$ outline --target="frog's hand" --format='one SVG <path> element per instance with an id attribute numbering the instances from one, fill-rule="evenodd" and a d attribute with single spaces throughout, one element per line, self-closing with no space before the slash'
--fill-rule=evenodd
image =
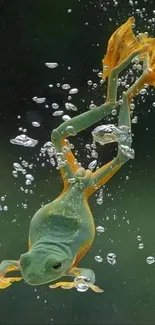
<path id="1" fill-rule="evenodd" d="M 0 289 L 4 289 L 8 287 L 14 282 L 20 281 L 23 278 L 21 277 L 5 277 L 6 274 L 11 271 L 20 271 L 20 269 L 18 261 L 10 260 L 5 260 L 1 262 L 0 267 Z"/>
<path id="2" fill-rule="evenodd" d="M 16 271 L 20 270 L 19 266 L 19 262 L 15 260 L 5 260 L 1 262 L 0 265 L 0 277 L 5 275 L 7 273 L 11 271 Z"/>
<path id="3" fill-rule="evenodd" d="M 54 284 L 49 286 L 50 288 L 54 289 L 60 287 L 64 289 L 73 289 L 71 288 L 75 287 L 75 282 L 58 282 Z"/>
<path id="4" fill-rule="evenodd" d="M 102 293 L 105 291 L 103 289 L 99 288 L 99 287 L 94 285 L 91 283 L 89 283 L 89 288 L 91 288 L 94 292 L 98 293 Z"/>
<path id="5" fill-rule="evenodd" d="M 21 278 L 23 277 L 7 277 L 9 278 L 4 277 L 0 277 L 0 289 L 4 289 L 10 286 L 13 282 L 17 282 L 23 279 Z"/>
<path id="6" fill-rule="evenodd" d="M 78 280 L 80 281 L 72 282 L 59 282 L 49 286 L 50 288 L 54 289 L 60 287 L 64 289 L 71 289 L 77 287 L 78 283 L 80 284 L 83 283 L 84 285 L 85 281 Z M 98 293 L 102 293 L 103 291 L 103 289 L 102 289 L 97 286 L 96 286 L 91 283 L 87 283 L 88 287 L 94 291 L 94 292 Z"/>

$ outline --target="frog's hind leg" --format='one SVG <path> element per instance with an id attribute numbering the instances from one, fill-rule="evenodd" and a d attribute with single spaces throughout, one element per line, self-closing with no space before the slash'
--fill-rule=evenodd
<path id="1" fill-rule="evenodd" d="M 60 166 L 60 170 L 64 184 L 64 191 L 68 188 L 69 184 L 68 179 L 74 177 L 74 174 L 80 166 L 77 161 L 73 154 L 70 150 L 68 146 L 65 142 L 69 136 L 75 136 L 79 132 L 98 122 L 105 117 L 110 114 L 111 114 L 113 109 L 118 109 L 119 105 L 117 101 L 117 82 L 119 73 L 128 65 L 135 56 L 142 52 L 137 50 L 134 54 L 129 55 L 120 65 L 116 67 L 112 70 L 108 80 L 108 94 L 106 102 L 102 105 L 77 116 L 68 121 L 64 122 L 56 129 L 52 131 L 51 136 L 52 141 L 56 147 L 58 153 L 65 158 L 66 162 Z M 118 163 L 115 172 L 119 169 L 122 163 L 118 167 Z"/>
<path id="2" fill-rule="evenodd" d="M 86 190 L 85 191 L 86 198 L 87 198 L 92 194 L 99 188 L 105 184 L 121 167 L 125 162 L 129 160 L 129 158 L 123 154 L 121 153 L 120 146 L 123 145 L 129 148 L 130 150 L 132 144 L 131 129 L 130 107 L 130 101 L 133 96 L 133 94 L 137 94 L 139 89 L 142 82 L 145 77 L 146 70 L 147 70 L 149 65 L 147 53 L 144 57 L 143 66 L 143 73 L 140 77 L 127 91 L 123 93 L 123 97 L 122 98 L 123 102 L 120 108 L 118 124 L 119 128 L 121 126 L 126 126 L 128 130 L 128 136 L 126 136 L 126 139 L 122 141 L 118 141 L 118 153 L 116 158 L 115 158 L 111 161 L 100 168 L 91 175 L 90 181 Z"/>

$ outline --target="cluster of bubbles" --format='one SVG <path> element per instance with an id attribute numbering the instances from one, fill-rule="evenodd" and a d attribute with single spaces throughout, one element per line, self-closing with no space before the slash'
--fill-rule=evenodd
<path id="1" fill-rule="evenodd" d="M 108 253 L 106 257 L 107 262 L 112 265 L 115 265 L 116 263 L 116 255 L 113 253 Z M 100 255 L 96 255 L 98 256 L 95 256 L 95 260 L 99 263 L 102 263 L 103 259 Z"/>
<path id="2" fill-rule="evenodd" d="M 8 207 L 5 203 L 6 195 L 3 195 L 1 198 L 1 202 L 3 202 L 4 202 L 4 204 L 2 207 L 2 203 L 0 205 L 0 209 L 1 213 L 3 211 L 8 211 Z"/>

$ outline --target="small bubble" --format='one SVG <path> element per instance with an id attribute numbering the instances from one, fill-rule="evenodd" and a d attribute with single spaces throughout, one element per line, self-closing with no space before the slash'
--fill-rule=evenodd
<path id="1" fill-rule="evenodd" d="M 5 201 L 5 196 L 2 196 L 1 199 L 1 201 Z"/>
<path id="2" fill-rule="evenodd" d="M 55 103 L 51 103 L 53 104 L 51 105 L 53 109 L 58 109 L 59 108 L 59 104 Z"/>
<path id="3" fill-rule="evenodd" d="M 35 121 L 33 121 L 32 124 L 34 127 L 40 127 L 41 125 L 39 122 Z"/>
<path id="4" fill-rule="evenodd" d="M 96 229 L 96 230 L 98 233 L 102 233 L 105 232 L 105 228 L 101 226 L 97 226 Z"/>
<path id="5" fill-rule="evenodd" d="M 66 102 L 65 105 L 66 110 L 68 110 L 77 111 L 77 107 L 74 105 L 70 103 Z"/>
<path id="6" fill-rule="evenodd" d="M 102 72 L 99 72 L 98 75 L 99 78 L 102 78 Z"/>
<path id="7" fill-rule="evenodd" d="M 144 244 L 143 243 L 139 243 L 138 247 L 139 249 L 143 249 L 144 248 Z"/>
<path id="8" fill-rule="evenodd" d="M 51 68 L 49 69 L 53 69 L 57 67 L 58 65 L 59 64 L 55 62 L 53 63 L 47 63 L 49 62 L 45 63 L 46 67 Z"/>
<path id="9" fill-rule="evenodd" d="M 67 121 L 71 119 L 71 117 L 67 115 L 63 115 L 62 118 L 64 121 Z"/>
<path id="10" fill-rule="evenodd" d="M 70 85 L 68 84 L 63 84 L 62 87 L 62 89 L 66 90 L 70 89 Z"/>
<path id="11" fill-rule="evenodd" d="M 78 89 L 76 88 L 72 88 L 71 90 L 70 88 L 69 94 L 74 94 L 78 93 Z"/>
<path id="12" fill-rule="evenodd" d="M 147 264 L 153 264 L 155 262 L 155 258 L 152 256 L 148 256 L 146 259 Z"/>
<path id="13" fill-rule="evenodd" d="M 112 110 L 112 115 L 115 116 L 117 115 L 117 110 L 115 109 Z"/>
<path id="14" fill-rule="evenodd" d="M 13 166 L 16 171 L 22 171 L 23 169 L 23 167 L 18 163 L 13 163 Z"/>
<path id="15" fill-rule="evenodd" d="M 30 181 L 34 181 L 34 179 L 33 175 L 29 174 L 27 174 L 25 175 L 26 179 L 29 179 Z"/>
<path id="16" fill-rule="evenodd" d="M 25 168 L 28 167 L 28 162 L 24 160 L 23 159 L 22 164 Z"/>
<path id="17" fill-rule="evenodd" d="M 87 83 L 90 87 L 93 83 L 91 80 L 88 80 Z"/>
<path id="18" fill-rule="evenodd" d="M 136 116 L 132 119 L 132 123 L 135 124 L 138 122 L 138 117 Z"/>
<path id="19" fill-rule="evenodd" d="M 67 126 L 66 129 L 67 133 L 71 135 L 76 135 L 76 133 L 73 126 Z"/>
<path id="20" fill-rule="evenodd" d="M 72 12 L 72 9 L 68 9 L 67 12 L 70 13 Z"/>
<path id="21" fill-rule="evenodd" d="M 142 239 L 142 238 L 139 234 L 137 237 L 138 242 L 139 241 L 143 240 Z"/>
<path id="22" fill-rule="evenodd" d="M 99 256 L 95 256 L 95 260 L 99 263 L 100 263 L 104 260 L 103 259 L 102 257 L 98 255 Z"/>
<path id="23" fill-rule="evenodd" d="M 92 170 L 97 166 L 97 160 L 93 160 L 93 161 L 89 163 L 88 167 L 91 171 Z"/>
<path id="24" fill-rule="evenodd" d="M 108 263 L 112 265 L 116 264 L 116 255 L 114 253 L 111 253 L 107 254 L 107 259 Z"/>
<path id="25" fill-rule="evenodd" d="M 142 95 L 146 94 L 147 90 L 145 88 L 140 90 L 140 94 Z"/>
<path id="26" fill-rule="evenodd" d="M 12 173 L 13 176 L 17 178 L 18 176 L 18 172 L 15 170 L 13 170 Z"/>
<path id="27" fill-rule="evenodd" d="M 92 103 L 89 105 L 89 109 L 93 109 L 97 107 L 96 106 L 94 103 Z"/>
<path id="28" fill-rule="evenodd" d="M 100 197 L 99 198 L 98 197 L 96 201 L 98 205 L 102 205 L 103 203 L 103 199 L 104 198 Z"/>
<path id="29" fill-rule="evenodd" d="M 35 96 L 35 97 L 32 98 L 33 100 L 34 101 L 38 104 L 44 103 L 46 100 L 46 98 L 45 97 L 41 97 L 41 98 Z"/>
<path id="30" fill-rule="evenodd" d="M 28 178 L 25 183 L 27 185 L 31 185 L 31 182 Z"/>
<path id="31" fill-rule="evenodd" d="M 56 116 L 60 116 L 64 114 L 64 111 L 62 110 L 58 110 L 60 111 L 56 111 L 51 115 Z"/>
<path id="32" fill-rule="evenodd" d="M 8 206 L 4 206 L 3 209 L 4 211 L 8 211 Z"/>

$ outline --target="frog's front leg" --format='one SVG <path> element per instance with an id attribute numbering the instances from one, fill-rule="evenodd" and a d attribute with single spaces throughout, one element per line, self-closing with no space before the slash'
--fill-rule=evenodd
<path id="1" fill-rule="evenodd" d="M 94 285 L 95 281 L 95 272 L 94 274 L 93 270 L 84 268 L 78 268 L 74 267 L 65 275 L 67 276 L 71 276 L 75 278 L 73 282 L 58 282 L 54 284 L 49 286 L 51 289 L 60 287 L 64 289 L 68 289 L 77 288 L 81 285 L 87 284 L 88 288 L 92 289 L 94 292 L 101 293 L 103 292 L 103 289 L 99 288 L 98 286 Z"/>
<path id="2" fill-rule="evenodd" d="M 23 278 L 21 277 L 5 277 L 5 276 L 8 272 L 15 271 L 20 271 L 19 262 L 15 260 L 5 260 L 1 262 L 0 267 L 0 289 L 4 289 L 8 287 L 14 282 L 20 281 Z"/>

